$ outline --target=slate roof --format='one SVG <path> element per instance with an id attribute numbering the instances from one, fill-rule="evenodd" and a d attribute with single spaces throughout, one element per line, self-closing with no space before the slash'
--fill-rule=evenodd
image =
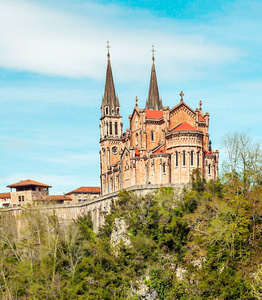
<path id="1" fill-rule="evenodd" d="M 154 57 L 153 58 L 150 82 L 148 98 L 146 104 L 146 109 L 150 109 L 157 110 L 162 109 L 162 102 L 159 97 L 159 94 L 157 81 L 156 72 L 155 68 Z"/>
<path id="2" fill-rule="evenodd" d="M 104 96 L 102 100 L 102 103 L 101 108 L 103 108 L 106 106 L 108 106 L 110 110 L 110 114 L 109 112 L 110 116 L 113 108 L 116 115 L 116 108 L 121 106 L 120 105 L 118 99 L 118 98 L 116 95 L 115 90 L 113 77 L 109 52 L 108 55 L 108 59 L 107 68 L 105 85 Z"/>

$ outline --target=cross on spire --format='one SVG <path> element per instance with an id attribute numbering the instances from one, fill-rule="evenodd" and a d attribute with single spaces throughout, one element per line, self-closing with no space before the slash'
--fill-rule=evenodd
<path id="1" fill-rule="evenodd" d="M 154 45 L 152 45 L 152 51 L 151 49 L 152 55 L 152 59 L 154 62 L 154 52 L 155 54 L 156 50 L 154 50 Z"/>
<path id="2" fill-rule="evenodd" d="M 181 101 L 182 103 L 183 99 L 184 94 L 182 90 L 180 94 L 179 94 L 181 97 Z"/>
<path id="3" fill-rule="evenodd" d="M 107 53 L 109 59 L 110 56 L 109 49 L 112 47 L 109 45 L 109 41 L 107 41 L 107 45 L 106 48 L 108 48 L 108 55 Z"/>

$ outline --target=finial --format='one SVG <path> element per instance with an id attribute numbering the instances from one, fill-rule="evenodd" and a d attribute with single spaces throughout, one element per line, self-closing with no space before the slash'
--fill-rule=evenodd
<path id="1" fill-rule="evenodd" d="M 179 101 L 183 102 L 183 98 L 184 94 L 182 90 L 181 93 L 179 95 L 181 96 L 181 100 Z"/>
<path id="2" fill-rule="evenodd" d="M 138 102 L 137 104 L 138 100 L 138 98 L 137 95 L 135 100 L 136 102 L 136 106 L 138 106 Z"/>
<path id="3" fill-rule="evenodd" d="M 108 54 L 107 55 L 109 59 L 110 57 L 109 48 L 111 48 L 110 44 L 109 46 L 109 41 L 107 41 L 107 44 L 106 48 L 108 48 Z"/>
<path id="4" fill-rule="evenodd" d="M 152 51 L 151 49 L 152 55 L 152 59 L 154 63 L 154 52 L 156 52 L 156 50 L 154 50 L 154 45 L 152 45 Z"/>
<path id="5" fill-rule="evenodd" d="M 202 110 L 202 101 L 200 99 L 199 105 L 199 109 Z"/>

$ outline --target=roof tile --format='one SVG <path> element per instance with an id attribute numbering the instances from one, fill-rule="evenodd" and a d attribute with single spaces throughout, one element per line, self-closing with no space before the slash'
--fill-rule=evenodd
<path id="1" fill-rule="evenodd" d="M 191 130 L 198 131 L 197 129 L 186 122 L 180 124 L 171 131 L 178 131 L 187 130 Z"/>
<path id="2" fill-rule="evenodd" d="M 199 121 L 204 122 L 205 122 L 205 119 L 201 116 L 203 115 L 199 115 Z"/>
<path id="3" fill-rule="evenodd" d="M 159 110 L 146 110 L 146 118 L 157 119 L 159 119 L 163 117 L 163 111 Z"/>
<path id="4" fill-rule="evenodd" d="M 62 200 L 67 201 L 72 201 L 72 198 L 70 196 L 66 195 L 47 195 L 49 196 L 45 196 L 37 199 L 34 199 L 34 201 L 64 201 Z"/>
<path id="5" fill-rule="evenodd" d="M 11 194 L 9 193 L 0 193 L 0 199 L 11 198 Z"/>
<path id="6" fill-rule="evenodd" d="M 74 190 L 70 192 L 66 193 L 66 195 L 69 195 L 75 193 L 91 193 L 100 194 L 101 189 L 99 188 L 101 187 L 81 187 L 79 188 Z"/>
<path id="7" fill-rule="evenodd" d="M 49 187 L 53 187 L 39 182 L 37 182 L 29 179 L 27 180 L 21 181 L 17 183 L 16 183 L 6 186 L 12 188 L 26 186 L 36 186 Z"/>

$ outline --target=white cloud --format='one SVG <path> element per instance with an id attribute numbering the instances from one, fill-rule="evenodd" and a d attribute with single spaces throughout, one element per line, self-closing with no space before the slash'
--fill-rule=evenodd
<path id="1" fill-rule="evenodd" d="M 87 99 L 92 99 L 98 92 L 95 90 L 87 89 L 89 90 L 73 89 L 75 88 L 70 89 L 66 88 L 62 89 L 57 88 L 31 87 L 20 87 L 22 86 L 17 87 L 13 86 L 14 87 L 0 87 L 0 102 L 17 101 L 21 102 L 28 101 L 37 101 L 54 103 L 73 104 L 76 106 L 82 106 L 87 107 L 97 106 L 97 103 L 93 101 L 87 101 Z"/>
<path id="2" fill-rule="evenodd" d="M 13 69 L 39 73 L 54 76 L 77 77 L 88 77 L 98 79 L 104 78 L 105 68 L 105 42 L 109 39 L 114 46 L 112 53 L 112 59 L 114 59 L 114 69 L 117 69 L 119 80 L 139 80 L 145 76 L 150 62 L 150 48 L 153 43 L 157 46 L 157 59 L 159 63 L 158 71 L 167 79 L 171 77 L 176 78 L 194 78 L 201 75 L 201 71 L 195 71 L 195 67 L 220 64 L 235 59 L 239 54 L 233 48 L 213 43 L 200 35 L 193 36 L 184 34 L 183 36 L 171 33 L 176 29 L 176 23 L 163 19 L 156 20 L 156 16 L 151 16 L 148 12 L 144 15 L 147 23 L 143 20 L 143 12 L 129 10 L 128 13 L 121 9 L 114 6 L 87 6 L 80 15 L 75 13 L 68 13 L 30 2 L 9 0 L 1 0 L 0 5 L 0 66 Z M 93 11 L 99 11 L 99 15 L 92 16 Z"/>

